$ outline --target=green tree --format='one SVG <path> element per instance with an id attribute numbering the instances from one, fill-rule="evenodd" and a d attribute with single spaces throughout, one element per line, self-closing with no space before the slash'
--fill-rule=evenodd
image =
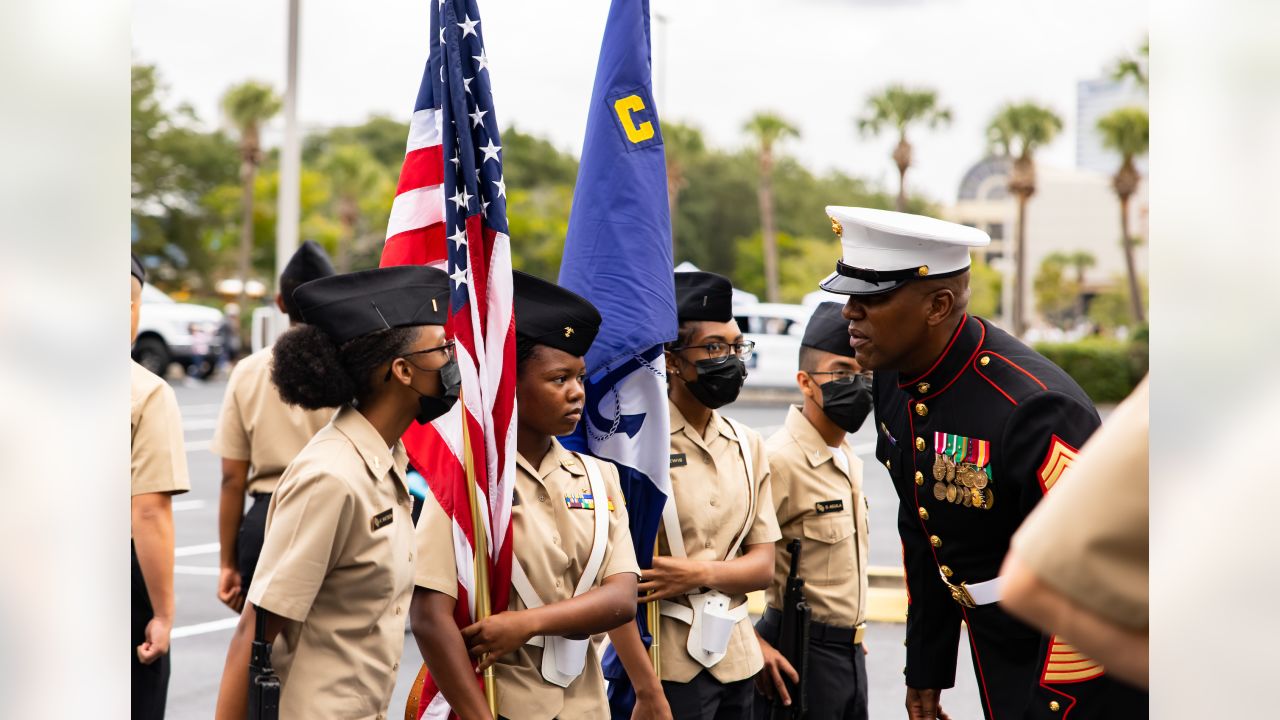
<path id="1" fill-rule="evenodd" d="M 1131 198 L 1136 192 L 1141 181 L 1141 176 L 1135 164 L 1135 158 L 1147 155 L 1149 148 L 1149 120 L 1147 110 L 1136 107 L 1128 107 L 1115 110 L 1099 119 L 1097 125 L 1104 146 L 1119 153 L 1122 159 L 1121 165 L 1113 177 L 1112 185 L 1119 200 L 1121 217 L 1122 242 L 1126 263 L 1130 299 L 1133 316 L 1140 323 L 1145 322 L 1145 315 L 1134 258 L 1134 242 L 1129 223 Z"/>
<path id="2" fill-rule="evenodd" d="M 1002 294 L 1003 274 L 981 259 L 976 259 L 971 263 L 970 274 L 970 297 L 968 307 L 968 311 L 972 314 L 984 317 L 994 317 L 999 313 Z"/>
<path id="3" fill-rule="evenodd" d="M 212 188 L 237 178 L 236 146 L 223 132 L 203 132 L 194 111 L 185 104 L 171 110 L 165 106 L 165 91 L 157 69 L 152 65 L 134 64 L 131 71 L 131 185 L 134 249 L 139 255 L 154 258 L 159 267 L 154 277 L 162 285 L 195 283 L 206 286 L 211 279 L 211 270 L 216 261 L 204 248 L 201 231 L 207 221 L 199 200 Z"/>
<path id="4" fill-rule="evenodd" d="M 314 164 L 335 147 L 347 145 L 360 145 L 381 164 L 397 176 L 404 159 L 409 128 L 408 123 L 382 115 L 373 115 L 362 124 L 333 127 L 323 131 L 309 134 L 302 141 L 302 159 L 305 164 Z"/>
<path id="5" fill-rule="evenodd" d="M 990 151 L 1013 160 L 1008 187 L 1018 202 L 1015 245 L 1015 264 L 1012 313 L 1014 334 L 1020 336 L 1026 331 L 1025 303 L 1026 247 L 1026 218 L 1027 204 L 1036 190 L 1036 178 L 1034 156 L 1036 150 L 1052 141 L 1063 128 L 1062 119 L 1051 109 L 1031 102 L 1007 103 L 999 109 L 987 127 L 987 139 Z"/>
<path id="6" fill-rule="evenodd" d="M 388 200 L 394 193 L 394 185 L 385 166 L 378 162 L 365 146 L 352 144 L 331 145 L 317 161 L 318 168 L 327 178 L 331 187 L 334 214 L 340 223 L 342 231 L 335 259 L 336 270 L 348 273 L 352 268 L 353 254 L 360 251 L 370 238 L 379 239 L 384 235 L 389 208 Z M 382 227 L 383 233 L 370 233 L 370 225 Z M 368 224 L 363 220 L 371 214 L 380 218 Z"/>
<path id="7" fill-rule="evenodd" d="M 764 259 L 764 268 L 766 284 L 766 296 L 769 302 L 779 302 L 778 255 L 775 234 L 773 191 L 772 185 L 775 147 L 783 140 L 790 137 L 799 137 L 799 130 L 778 115 L 770 112 L 760 112 L 749 118 L 743 129 L 754 138 L 757 144 L 759 168 L 758 191 Z"/>
<path id="8" fill-rule="evenodd" d="M 1075 273 L 1075 280 L 1078 290 L 1078 302 L 1076 312 L 1078 318 L 1083 319 L 1086 315 L 1085 290 L 1087 286 L 1086 279 L 1087 270 L 1096 265 L 1096 257 L 1087 251 L 1076 251 L 1069 253 L 1064 253 L 1062 259 L 1064 265 L 1071 267 Z"/>
<path id="9" fill-rule="evenodd" d="M 1044 258 L 1033 282 L 1033 288 L 1038 308 L 1045 319 L 1057 327 L 1066 328 L 1070 323 L 1078 308 L 1082 288 L 1076 281 L 1067 276 L 1071 258 L 1066 253 L 1056 252 Z"/>
<path id="10" fill-rule="evenodd" d="M 1119 59 L 1115 63 L 1112 69 L 1112 76 L 1115 81 L 1122 81 L 1130 77 L 1145 91 L 1149 89 L 1149 37 L 1143 43 L 1135 55 Z"/>
<path id="11" fill-rule="evenodd" d="M 572 188 L 576 180 L 579 160 L 571 154 L 559 150 L 548 140 L 521 131 L 513 126 L 501 131 L 502 148 L 501 155 L 503 163 L 504 180 L 509 188 L 526 189 L 547 185 L 565 185 Z"/>
<path id="12" fill-rule="evenodd" d="M 691 165 L 699 160 L 707 150 L 700 130 L 692 125 L 672 122 L 664 125 L 662 131 L 666 170 L 669 210 L 673 223 L 673 256 L 676 245 L 675 222 L 679 206 L 680 193 L 687 186 L 689 179 L 688 173 Z"/>
<path id="13" fill-rule="evenodd" d="M 239 304 L 241 308 L 246 307 L 246 287 L 249 277 L 251 254 L 254 242 L 254 199 L 255 179 L 262 157 L 260 142 L 261 125 L 277 114 L 281 107 L 281 100 L 270 86 L 253 80 L 230 87 L 222 97 L 221 103 L 224 113 L 238 131 L 241 167 L 242 203 L 242 216 L 238 270 L 241 286 Z"/>
<path id="14" fill-rule="evenodd" d="M 1122 327 L 1140 329 L 1146 326 L 1135 322 L 1132 311 L 1125 280 L 1117 276 L 1109 286 L 1094 296 L 1089 305 L 1088 318 L 1102 331 L 1110 334 Z M 1144 301 L 1147 293 L 1146 283 L 1140 278 L 1140 285 Z"/>
<path id="15" fill-rule="evenodd" d="M 573 191 L 571 186 L 562 184 L 548 184 L 532 188 L 508 188 L 507 211 L 512 248 L 513 267 L 545 278 L 554 279 L 558 276 L 568 224 Z"/>
<path id="16" fill-rule="evenodd" d="M 940 106 L 936 91 L 922 88 L 915 89 L 899 84 L 894 84 L 868 97 L 866 113 L 855 121 L 859 129 L 865 135 L 879 135 L 885 128 L 892 128 L 897 132 L 898 142 L 892 154 L 899 173 L 899 184 L 896 209 L 904 213 L 907 208 L 905 177 L 913 159 L 913 149 L 907 138 L 907 129 L 914 124 L 926 124 L 931 130 L 952 121 L 951 109 Z"/>

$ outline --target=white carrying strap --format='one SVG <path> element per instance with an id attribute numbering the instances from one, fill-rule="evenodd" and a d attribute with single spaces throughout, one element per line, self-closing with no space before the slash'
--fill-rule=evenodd
<path id="1" fill-rule="evenodd" d="M 660 613 L 690 625 L 687 647 L 690 656 L 706 667 L 712 667 L 725 657 L 728 642 L 733 626 L 748 617 L 748 606 L 745 602 L 735 608 L 729 608 L 730 598 L 719 591 L 712 591 L 688 594 L 689 606 L 667 600 L 660 601 Z M 757 503 L 753 464 L 745 427 L 736 421 L 721 416 L 734 430 L 745 467 L 748 490 L 748 512 L 745 523 L 726 553 L 724 560 L 730 560 L 736 555 L 750 530 L 756 513 Z M 671 557 L 687 557 L 681 532 L 673 494 L 668 499 L 663 511 L 663 522 Z"/>
<path id="2" fill-rule="evenodd" d="M 594 531 L 592 549 L 574 592 L 574 598 L 593 588 L 607 549 L 609 526 L 609 497 L 595 459 L 578 453 L 573 453 L 585 467 L 594 503 Z M 557 636 L 536 636 L 526 644 L 543 648 L 542 673 L 545 680 L 561 687 L 567 687 L 583 672 L 589 639 L 578 640 Z M 527 608 L 536 608 L 545 605 L 534 589 L 518 560 L 513 560 L 511 576 L 512 585 Z"/>

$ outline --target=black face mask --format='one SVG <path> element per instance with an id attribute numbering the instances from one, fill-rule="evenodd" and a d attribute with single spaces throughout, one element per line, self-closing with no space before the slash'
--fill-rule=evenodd
<path id="1" fill-rule="evenodd" d="M 732 357 L 724 361 L 719 361 L 708 359 L 695 361 L 696 378 L 693 382 L 685 381 L 688 388 L 695 398 L 708 408 L 716 409 L 733 402 L 738 396 L 747 375 L 745 364 L 740 358 Z"/>
<path id="2" fill-rule="evenodd" d="M 447 413 L 457 401 L 461 385 L 460 370 L 455 357 L 451 359 L 438 370 L 443 388 L 443 394 L 439 397 L 428 396 L 419 392 L 419 411 L 415 418 L 416 422 L 425 425 Z"/>
<path id="3" fill-rule="evenodd" d="M 870 381 L 864 377 L 857 377 L 849 383 L 828 382 L 819 386 L 822 392 L 824 414 L 841 429 L 852 434 L 859 429 L 872 409 L 872 394 Z"/>

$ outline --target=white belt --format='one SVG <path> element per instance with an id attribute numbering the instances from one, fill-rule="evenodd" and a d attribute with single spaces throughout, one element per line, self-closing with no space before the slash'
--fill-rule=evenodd
<path id="1" fill-rule="evenodd" d="M 973 584 L 964 583 L 954 584 L 940 571 L 940 576 L 955 601 L 964 607 L 973 608 L 998 602 L 1001 596 L 1002 578 L 998 577 L 991 580 Z"/>

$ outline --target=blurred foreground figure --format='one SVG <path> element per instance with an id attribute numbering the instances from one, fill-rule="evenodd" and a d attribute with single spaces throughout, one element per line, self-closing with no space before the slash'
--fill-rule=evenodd
<path id="1" fill-rule="evenodd" d="M 1149 606 L 1148 576 L 1149 466 L 1149 381 L 1145 379 L 1082 450 L 1063 486 L 1035 510 L 1015 536 L 1002 573 L 1005 585 L 1005 604 L 1011 612 L 1046 631 L 1063 635 L 1082 651 L 1104 664 L 1110 673 L 1144 688 L 1148 687 Z"/>
<path id="2" fill-rule="evenodd" d="M 174 532 L 171 496 L 190 490 L 180 416 L 175 393 L 165 381 L 131 360 L 131 541 L 132 567 L 131 616 L 132 671 L 131 675 L 132 717 L 136 720 L 150 720 L 164 717 L 170 671 L 169 644 L 175 610 L 173 584 L 174 558 Z M 146 275 L 136 256 L 131 259 L 131 340 L 136 338 L 141 294 Z"/>
<path id="3" fill-rule="evenodd" d="M 1102 666 L 1056 636 L 1046 637 L 1003 610 L 999 570 L 1014 532 L 1043 496 L 1052 490 L 1100 422 L 1091 400 L 1071 377 L 1029 347 L 985 320 L 968 315 L 970 248 L 988 245 L 989 237 L 980 230 L 927 217 L 865 208 L 827 207 L 834 231 L 842 238 L 843 258 L 820 287 L 850 297 L 843 310 L 858 363 L 874 374 L 875 419 L 879 433 L 876 455 L 889 471 L 900 501 L 898 525 L 903 547 L 909 606 L 907 623 L 906 704 L 910 719 L 947 718 L 940 705 L 941 690 L 953 686 L 961 621 L 966 625 L 986 720 L 1030 718 L 1133 718 L 1146 716 L 1146 694 L 1105 676 Z"/>

